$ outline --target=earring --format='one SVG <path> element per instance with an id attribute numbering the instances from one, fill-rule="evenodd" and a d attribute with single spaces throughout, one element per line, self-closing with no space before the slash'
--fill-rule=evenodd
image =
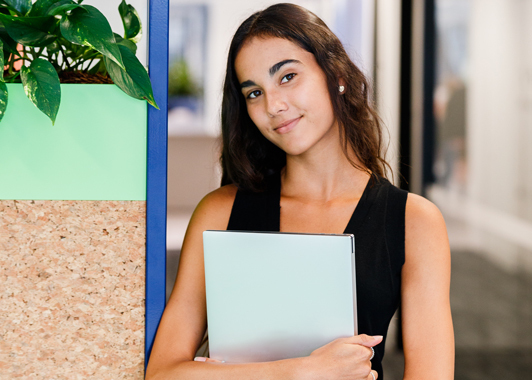
<path id="1" fill-rule="evenodd" d="M 342 85 L 340 85 L 339 88 L 338 87 L 340 93 L 343 93 L 345 89 L 346 88 Z"/>

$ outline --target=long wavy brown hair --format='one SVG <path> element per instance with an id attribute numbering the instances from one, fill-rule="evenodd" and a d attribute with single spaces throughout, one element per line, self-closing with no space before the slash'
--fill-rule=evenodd
<path id="1" fill-rule="evenodd" d="M 286 163 L 286 154 L 262 135 L 249 116 L 234 66 L 236 57 L 245 42 L 254 37 L 275 37 L 289 40 L 314 55 L 317 62 L 326 75 L 329 94 L 340 130 L 342 147 L 348 158 L 355 167 L 384 177 L 388 166 L 384 158 L 380 118 L 373 108 L 368 93 L 368 82 L 361 70 L 352 62 L 340 41 L 321 19 L 307 9 L 293 4 L 282 3 L 273 5 L 253 14 L 240 25 L 233 38 L 229 51 L 224 85 L 221 115 L 222 129 L 222 151 L 220 160 L 222 167 L 222 185 L 233 184 L 240 189 L 251 191 L 262 191 L 267 187 L 269 180 L 278 177 L 279 173 Z M 350 145 L 360 164 L 356 164 L 347 153 Z M 340 77 L 345 83 L 345 90 L 342 95 L 338 90 Z"/>

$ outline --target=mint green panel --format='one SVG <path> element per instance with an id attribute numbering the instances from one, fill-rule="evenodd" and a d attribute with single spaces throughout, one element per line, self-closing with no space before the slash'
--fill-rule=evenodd
<path id="1" fill-rule="evenodd" d="M 147 107 L 146 102 L 130 98 L 114 85 L 61 84 L 61 104 L 55 125 L 26 98 L 21 84 L 8 84 L 9 98 L 6 114 L 0 123 L 0 199 L 79 200 L 146 200 L 147 122 Z"/>

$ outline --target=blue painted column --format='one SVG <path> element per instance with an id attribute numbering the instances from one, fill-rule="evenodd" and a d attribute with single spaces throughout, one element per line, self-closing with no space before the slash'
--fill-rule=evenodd
<path id="1" fill-rule="evenodd" d="M 145 365 L 147 365 L 158 326 L 165 306 L 166 294 L 166 240 L 167 176 L 167 125 L 168 69 L 168 42 L 169 0 L 149 0 L 149 53 L 148 64 L 150 77 L 152 81 L 154 96 L 161 110 L 150 107 L 148 111 L 147 187 L 147 216 L 146 239 L 146 309 L 145 342 Z"/>

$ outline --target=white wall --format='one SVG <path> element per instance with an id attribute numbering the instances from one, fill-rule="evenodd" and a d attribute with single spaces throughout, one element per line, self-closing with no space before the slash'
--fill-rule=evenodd
<path id="1" fill-rule="evenodd" d="M 470 170 L 468 196 L 498 210 L 532 222 L 532 156 L 530 148 L 532 144 L 532 29 L 530 22 L 532 15 L 532 3 L 516 0 L 473 0 L 470 36 L 470 60 L 468 90 L 468 129 L 467 133 L 468 149 L 468 166 Z"/>
<path id="2" fill-rule="evenodd" d="M 394 0 L 378 0 L 376 4 L 377 20 L 376 28 L 377 34 L 376 47 L 377 45 L 376 58 L 376 100 L 378 111 L 385 125 L 383 135 L 388 146 L 387 159 L 394 173 L 394 180 L 397 185 L 400 182 L 397 174 L 398 166 L 399 140 L 400 94 L 400 70 L 401 2 Z"/>

